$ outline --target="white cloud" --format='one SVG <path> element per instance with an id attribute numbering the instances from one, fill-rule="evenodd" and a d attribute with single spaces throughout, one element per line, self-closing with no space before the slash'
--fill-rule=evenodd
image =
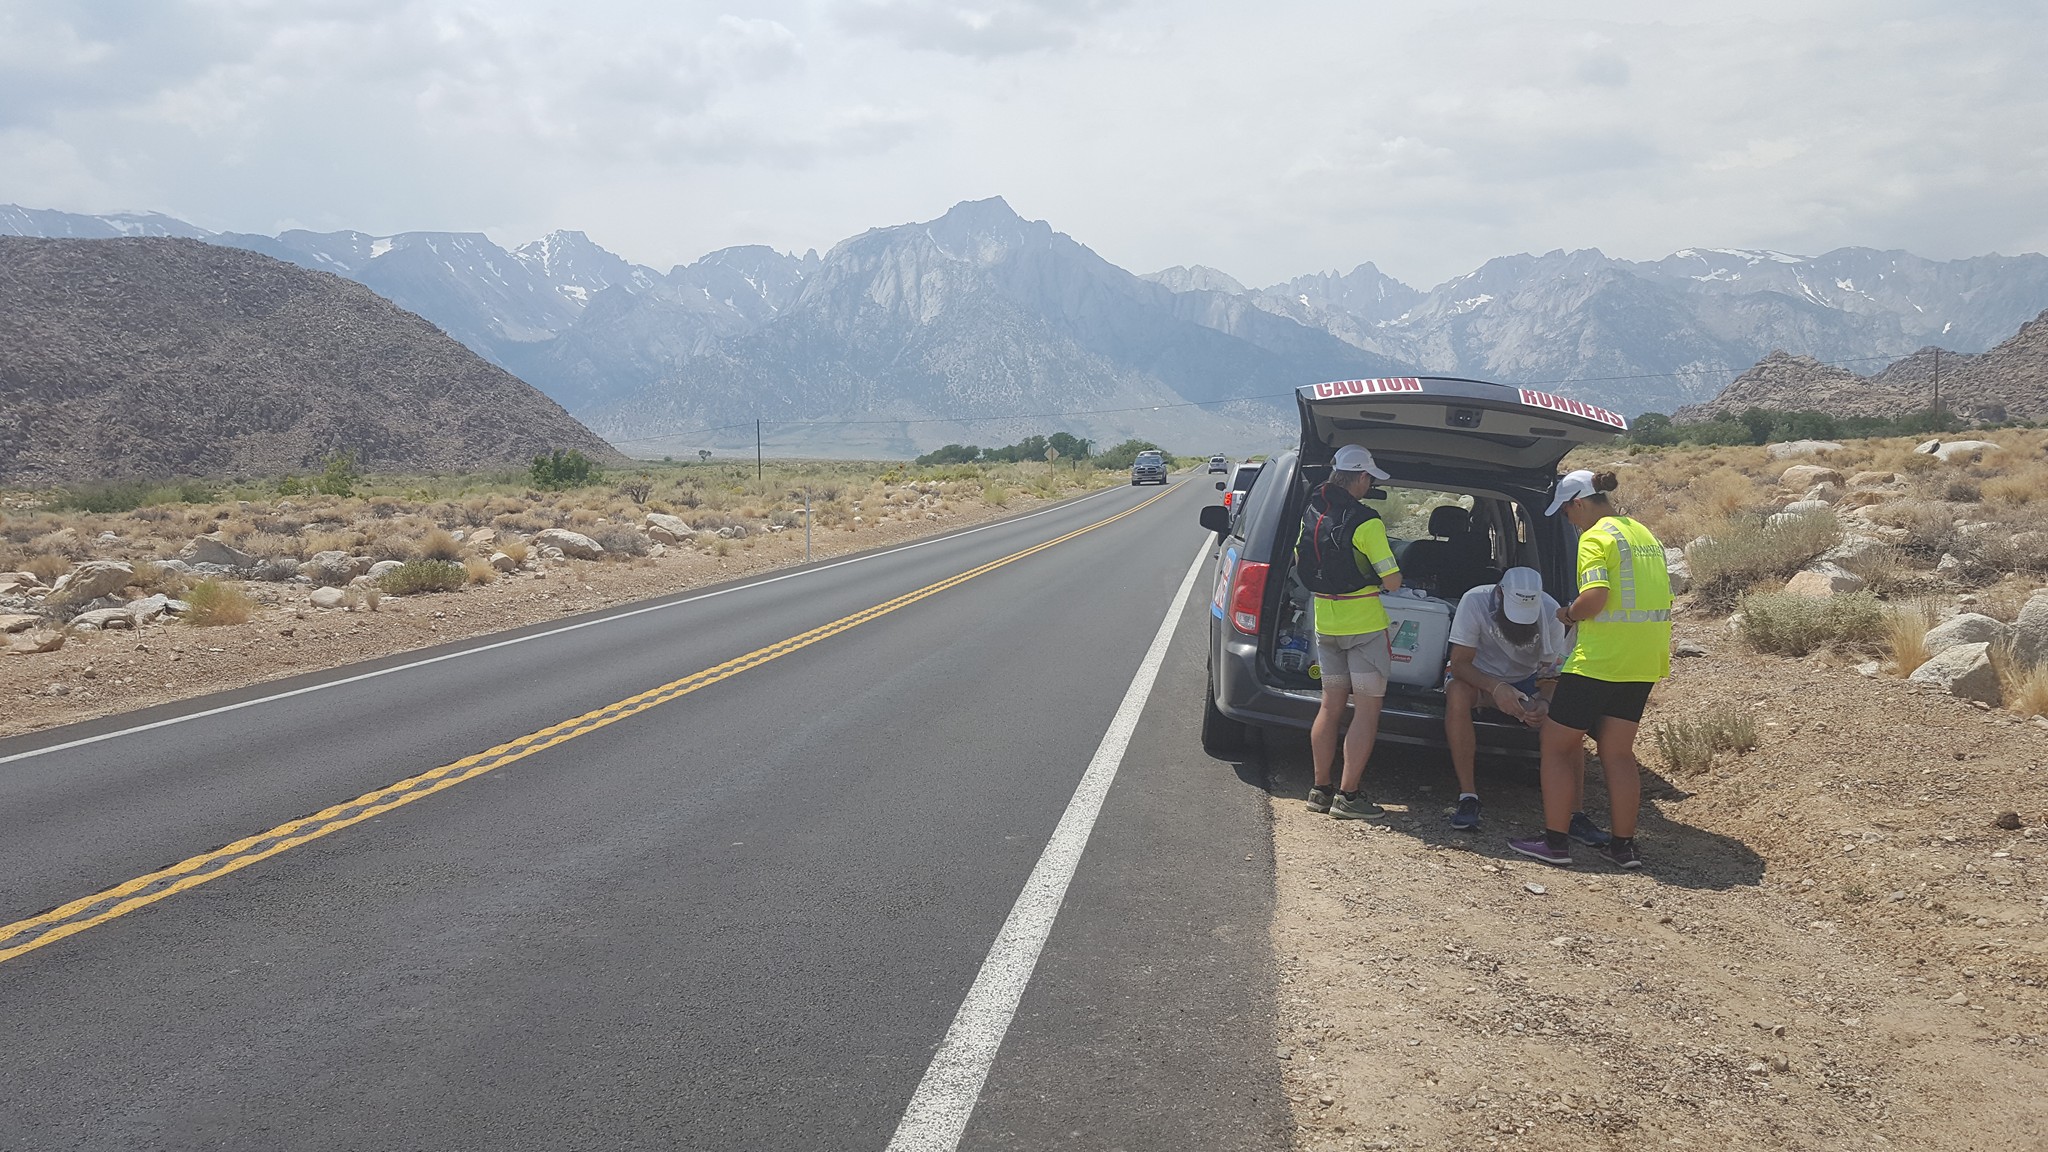
<path id="1" fill-rule="evenodd" d="M 1271 0 L 1255 8 L 1216 0 L 635 0 L 567 9 L 535 0 L 194 0 L 57 5 L 0 1 L 0 200 L 74 209 L 159 208 L 208 227 L 268 231 L 287 221 L 319 227 L 489 229 L 509 241 L 576 226 L 632 258 L 667 265 L 734 242 L 821 248 L 870 226 L 927 217 L 962 199 L 1001 194 L 1129 268 L 1208 263 L 1252 284 L 1364 261 L 1427 285 L 1497 254 L 1586 246 L 1644 258 L 1693 244 L 1806 251 L 1859 243 L 1947 256 L 2048 247 L 2047 92 L 2034 82 L 2048 11 L 2027 3 L 1952 5 L 1923 0 L 1741 1 L 1645 6 L 1612 0 L 1445 0 L 1432 4 Z"/>

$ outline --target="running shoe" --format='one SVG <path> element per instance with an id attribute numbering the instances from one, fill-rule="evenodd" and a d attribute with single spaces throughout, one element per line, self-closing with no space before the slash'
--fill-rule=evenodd
<path id="1" fill-rule="evenodd" d="M 1313 786 L 1309 791 L 1307 799 L 1307 809 L 1313 813 L 1325 813 L 1330 810 L 1334 796 L 1334 789 L 1322 786 Z"/>
<path id="2" fill-rule="evenodd" d="M 1602 858 L 1619 867 L 1628 870 L 1639 870 L 1644 866 L 1637 846 L 1632 842 L 1625 845 L 1618 845 L 1611 842 L 1600 847 L 1596 851 Z"/>
<path id="3" fill-rule="evenodd" d="M 1362 795 L 1355 799 L 1349 799 L 1340 793 L 1332 800 L 1330 811 L 1331 816 L 1336 819 L 1352 819 L 1375 820 L 1383 818 L 1386 812 L 1382 807 L 1365 799 Z"/>
<path id="4" fill-rule="evenodd" d="M 1545 836 L 1540 833 L 1532 837 L 1508 840 L 1508 845 L 1514 851 L 1545 863 L 1557 866 L 1569 866 L 1573 862 L 1568 849 L 1552 850 Z"/>
<path id="5" fill-rule="evenodd" d="M 1469 831 L 1478 829 L 1481 822 L 1481 805 L 1477 796 L 1466 796 L 1459 799 L 1455 810 L 1450 818 L 1451 826 L 1456 829 Z"/>
<path id="6" fill-rule="evenodd" d="M 1570 838 L 1590 847 L 1599 848 L 1609 843 L 1612 838 L 1610 833 L 1600 828 L 1583 812 L 1574 812 L 1571 818 L 1568 829 Z"/>

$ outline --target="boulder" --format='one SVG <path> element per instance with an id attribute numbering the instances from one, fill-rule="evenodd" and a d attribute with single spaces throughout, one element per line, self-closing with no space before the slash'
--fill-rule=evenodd
<path id="1" fill-rule="evenodd" d="M 1672 594 L 1679 595 L 1689 592 L 1692 582 L 1692 576 L 1687 558 L 1683 550 L 1674 548 L 1665 548 L 1666 568 Z"/>
<path id="2" fill-rule="evenodd" d="M 18 638 L 12 650 L 21 654 L 43 653 L 57 651 L 63 647 L 67 639 L 65 631 L 46 631 L 30 632 Z"/>
<path id="3" fill-rule="evenodd" d="M 1792 594 L 1814 597 L 1825 597 L 1862 590 L 1867 582 L 1863 578 L 1834 563 L 1820 563 L 1794 575 L 1786 584 L 1785 591 Z"/>
<path id="4" fill-rule="evenodd" d="M 558 549 L 562 555 L 577 559 L 593 560 L 603 556 L 605 549 L 591 538 L 566 529 L 552 528 L 543 531 L 536 535 L 534 542 L 541 547 Z"/>
<path id="5" fill-rule="evenodd" d="M 0 575 L 0 597 L 11 597 L 25 595 L 38 586 L 13 579 L 5 575 Z"/>
<path id="6" fill-rule="evenodd" d="M 1822 483 L 1841 485 L 1845 482 L 1842 473 L 1835 469 L 1816 464 L 1795 464 L 1785 469 L 1780 478 L 1781 485 L 1788 489 L 1805 490 Z"/>
<path id="7" fill-rule="evenodd" d="M 332 609 L 345 607 L 347 600 L 347 593 L 340 588 L 329 586 L 314 589 L 309 599 L 312 606 L 321 609 Z"/>
<path id="8" fill-rule="evenodd" d="M 247 567 L 255 562 L 256 557 L 226 543 L 218 533 L 197 536 L 180 551 L 178 558 L 190 564 L 211 564 L 230 569 Z"/>
<path id="9" fill-rule="evenodd" d="M 695 534 L 695 529 L 680 517 L 658 513 L 647 513 L 645 519 L 648 533 L 661 543 L 677 543 L 688 539 Z M 667 540 L 654 534 L 657 529 L 668 534 Z"/>
<path id="10" fill-rule="evenodd" d="M 2048 662 L 2048 589 L 2034 593 L 2025 604 L 2011 628 L 2010 639 L 2013 654 L 2018 661 L 2027 666 L 2037 666 Z"/>
<path id="11" fill-rule="evenodd" d="M 151 561 L 159 569 L 181 573 L 189 573 L 193 571 L 192 566 L 185 561 L 173 558 L 168 558 Z"/>
<path id="12" fill-rule="evenodd" d="M 131 629 L 135 627 L 136 621 L 131 611 L 126 606 L 97 609 L 81 613 L 71 620 L 74 625 L 85 626 L 100 630 Z"/>
<path id="13" fill-rule="evenodd" d="M 646 535 L 657 545 L 664 545 L 678 543 L 680 538 L 667 529 L 657 525 L 649 524 L 644 530 Z"/>
<path id="14" fill-rule="evenodd" d="M 322 586 L 341 586 L 366 573 L 373 564 L 367 557 L 354 557 L 341 550 L 325 550 L 315 554 L 299 566 L 299 574 Z"/>
<path id="15" fill-rule="evenodd" d="M 502 552 L 495 552 L 489 557 L 488 562 L 493 569 L 503 574 L 518 570 L 519 563 L 506 553 Z"/>
<path id="16" fill-rule="evenodd" d="M 1822 561 L 1845 566 L 1852 566 L 1875 558 L 1889 549 L 1887 542 L 1872 536 L 1855 533 L 1844 534 L 1842 541 L 1818 558 Z"/>
<path id="17" fill-rule="evenodd" d="M 0 614 L 0 634 L 12 634 L 25 631 L 41 623 L 43 618 L 35 615 L 21 614 Z"/>
<path id="18" fill-rule="evenodd" d="M 47 602 L 50 606 L 59 608 L 78 605 L 105 595 L 117 592 L 134 579 L 133 565 L 122 561 L 93 560 L 84 562 L 71 572 L 61 587 L 53 591 Z"/>
<path id="19" fill-rule="evenodd" d="M 1866 471 L 1858 471 L 1848 479 L 1846 487 L 1852 492 L 1895 487 L 1900 484 L 1900 478 L 1896 472 L 1884 471 Z"/>
<path id="20" fill-rule="evenodd" d="M 2011 631 L 2009 626 L 1991 617 L 1976 613 L 1964 613 L 1943 622 L 1928 630 L 1924 642 L 1927 652 L 1932 655 L 1963 644 L 1981 643 L 1996 646 L 2005 643 Z"/>
<path id="21" fill-rule="evenodd" d="M 1806 455 L 1813 455 L 1842 450 L 1843 446 L 1838 442 L 1815 440 L 1800 440 L 1766 445 L 1766 452 L 1772 460 L 1784 459 Z"/>
<path id="22" fill-rule="evenodd" d="M 160 593 L 130 603 L 127 607 L 138 623 L 147 623 L 166 615 L 178 615 L 190 610 L 189 604 L 181 600 L 174 599 Z"/>
<path id="23" fill-rule="evenodd" d="M 1837 511 L 1846 511 L 1870 507 L 1890 502 L 1897 493 L 1888 491 L 1865 489 L 1851 489 L 1836 501 Z"/>
<path id="24" fill-rule="evenodd" d="M 372 563 L 365 574 L 372 579 L 380 578 L 389 572 L 396 571 L 404 565 L 401 561 L 391 560 L 384 560 Z"/>
<path id="25" fill-rule="evenodd" d="M 1825 482 L 1816 484 L 1807 489 L 1801 499 L 1806 502 L 1818 502 L 1832 506 L 1842 499 L 1844 491 L 1838 484 Z"/>
<path id="26" fill-rule="evenodd" d="M 466 541 L 479 548 L 494 545 L 498 538 L 498 532 L 492 528 L 481 528 L 470 534 Z"/>
<path id="27" fill-rule="evenodd" d="M 1956 645 L 1932 657 L 1909 675 L 1910 682 L 1935 686 L 1959 698 L 1994 706 L 2003 702 L 2000 679 L 1989 655 L 1990 644 L 1980 642 Z"/>
<path id="28" fill-rule="evenodd" d="M 1766 524 L 1771 527 L 1779 527 L 1793 522 L 1800 517 L 1812 515 L 1833 515 L 1834 511 L 1833 507 L 1823 501 L 1798 500 L 1787 504 L 1784 509 L 1767 517 Z"/>
<path id="29" fill-rule="evenodd" d="M 667 554 L 667 545 L 658 541 L 651 545 L 647 553 L 650 558 L 661 558 Z"/>
<path id="30" fill-rule="evenodd" d="M 1987 454 L 2003 451 L 2002 446 L 1994 442 L 1978 440 L 1961 440 L 1940 443 L 1928 453 L 1944 463 L 1974 463 L 1980 461 Z"/>

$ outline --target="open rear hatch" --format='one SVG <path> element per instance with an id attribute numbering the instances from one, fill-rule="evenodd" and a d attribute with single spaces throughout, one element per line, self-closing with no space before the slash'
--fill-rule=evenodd
<path id="1" fill-rule="evenodd" d="M 1629 428 L 1625 418 L 1604 408 L 1532 389 L 1457 378 L 1411 377 L 1337 381 L 1300 386 L 1296 394 L 1302 425 L 1302 463 L 1327 466 L 1338 446 L 1355 443 L 1369 449 L 1381 466 L 1401 477 L 1403 464 L 1435 468 L 1490 468 L 1551 475 L 1562 458 L 1576 446 L 1609 439 Z"/>

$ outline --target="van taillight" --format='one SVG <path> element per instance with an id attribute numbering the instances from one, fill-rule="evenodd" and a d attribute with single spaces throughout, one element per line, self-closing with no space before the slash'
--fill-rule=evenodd
<path id="1" fill-rule="evenodd" d="M 1230 615 L 1233 626 L 1243 634 L 1256 636 L 1259 631 L 1261 611 L 1269 565 L 1262 563 L 1244 562 L 1239 564 L 1230 607 Z"/>

